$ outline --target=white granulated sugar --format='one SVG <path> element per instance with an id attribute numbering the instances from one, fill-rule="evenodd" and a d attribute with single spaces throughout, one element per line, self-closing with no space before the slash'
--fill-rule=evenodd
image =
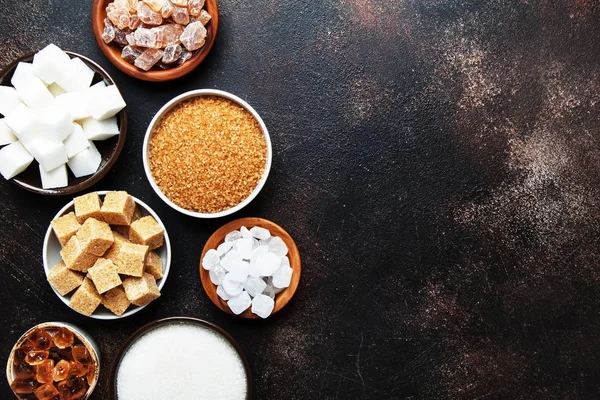
<path id="1" fill-rule="evenodd" d="M 194 399 L 213 400 L 241 400 L 246 398 L 247 390 L 247 379 L 243 363 L 232 345 L 223 337 L 206 327 L 184 323 L 180 323 L 159 327 L 145 334 L 135 342 L 125 354 L 120 364 L 117 374 L 117 394 L 119 400 L 190 400 Z"/>

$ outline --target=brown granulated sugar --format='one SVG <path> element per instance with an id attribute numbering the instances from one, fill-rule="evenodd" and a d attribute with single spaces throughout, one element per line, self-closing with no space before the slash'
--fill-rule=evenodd
<path id="1" fill-rule="evenodd" d="M 159 122 L 150 141 L 149 152 L 149 160 L 151 172 L 156 183 L 160 189 L 172 202 L 185 209 L 196 212 L 215 213 L 234 207 L 248 197 L 256 187 L 265 169 L 267 154 L 266 140 L 258 122 L 250 112 L 234 102 L 224 98 L 204 96 L 185 101 L 168 112 Z"/>

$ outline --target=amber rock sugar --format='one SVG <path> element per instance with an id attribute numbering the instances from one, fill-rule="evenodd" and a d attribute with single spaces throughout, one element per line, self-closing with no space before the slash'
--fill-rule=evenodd
<path id="1" fill-rule="evenodd" d="M 267 157 L 267 147 L 265 137 L 258 122 L 251 113 L 233 101 L 219 97 L 203 96 L 183 102 L 167 113 L 157 125 L 149 144 L 149 162 L 152 175 L 161 192 L 174 203 L 186 210 L 205 213 L 215 213 L 229 209 L 240 203 L 251 194 L 258 184 L 265 169 Z"/>

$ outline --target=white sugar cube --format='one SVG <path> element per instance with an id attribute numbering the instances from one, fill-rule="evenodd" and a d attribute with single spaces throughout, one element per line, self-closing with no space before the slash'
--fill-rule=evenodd
<path id="1" fill-rule="evenodd" d="M 250 232 L 253 237 L 262 240 L 268 239 L 271 235 L 268 229 L 267 229 L 257 226 L 250 228 Z"/>
<path id="2" fill-rule="evenodd" d="M 66 164 L 62 164 L 56 168 L 50 171 L 46 171 L 40 164 L 39 169 L 42 183 L 42 187 L 45 189 L 57 188 L 64 187 L 68 185 L 68 177 L 67 173 Z"/>
<path id="3" fill-rule="evenodd" d="M 278 270 L 274 272 L 272 278 L 272 283 L 274 287 L 279 288 L 285 288 L 290 286 L 291 280 L 293 272 L 292 268 L 286 265 L 282 265 Z"/>
<path id="4" fill-rule="evenodd" d="M 223 288 L 223 286 L 222 285 L 218 285 L 216 291 L 217 295 L 222 299 L 226 301 L 230 299 L 231 298 Z"/>
<path id="5" fill-rule="evenodd" d="M 272 312 L 274 308 L 274 300 L 270 297 L 262 294 L 258 294 L 251 302 L 252 306 L 251 311 L 255 314 L 264 319 L 268 317 Z"/>
<path id="6" fill-rule="evenodd" d="M 49 85 L 53 83 L 62 76 L 64 70 L 67 64 L 70 60 L 70 58 L 67 54 L 54 44 L 50 44 L 34 55 L 33 62 L 33 72 L 44 82 Z"/>
<path id="7" fill-rule="evenodd" d="M 237 239 L 234 243 L 234 249 L 239 253 L 243 260 L 244 259 L 250 260 L 253 249 L 253 243 L 251 238 L 245 238 L 241 239 Z"/>
<path id="8" fill-rule="evenodd" d="M 94 71 L 87 66 L 81 59 L 76 57 L 69 60 L 66 64 L 56 82 L 61 87 L 68 92 L 74 92 L 83 91 L 89 88 L 94 76 Z"/>
<path id="9" fill-rule="evenodd" d="M 98 88 L 103 88 L 107 86 L 107 84 L 106 82 L 102 80 L 91 86 L 91 89 Z"/>
<path id="10" fill-rule="evenodd" d="M 75 176 L 76 177 L 80 177 L 94 174 L 98 169 L 101 163 L 102 159 L 101 155 L 92 141 L 88 141 L 89 147 L 69 159 L 67 164 Z"/>
<path id="11" fill-rule="evenodd" d="M 261 276 L 269 276 L 273 274 L 280 266 L 281 258 L 270 252 L 268 252 L 259 256 L 257 260 L 257 263 L 260 269 Z"/>
<path id="12" fill-rule="evenodd" d="M 85 135 L 81 126 L 77 123 L 73 123 L 73 130 L 71 134 L 67 138 L 64 142 L 67 152 L 67 157 L 70 158 L 74 157 L 75 155 L 88 148 L 90 143 Z"/>
<path id="13" fill-rule="evenodd" d="M 234 264 L 242 261 L 242 259 L 239 253 L 234 249 L 230 251 L 221 259 L 220 264 L 226 271 L 230 271 L 233 267 Z"/>
<path id="14" fill-rule="evenodd" d="M 73 130 L 73 126 L 71 114 L 69 110 L 63 106 L 58 104 L 54 104 L 49 107 L 42 109 L 38 115 L 40 134 L 56 142 L 61 142 L 69 136 Z"/>
<path id="15" fill-rule="evenodd" d="M 48 172 L 67 162 L 68 160 L 66 149 L 63 143 L 54 141 L 43 136 L 38 136 L 30 142 L 27 148 L 44 169 Z"/>
<path id="16" fill-rule="evenodd" d="M 217 249 L 216 249 L 220 256 L 225 255 L 228 251 L 232 249 L 233 245 L 233 243 L 231 242 L 224 242 L 218 246 Z"/>
<path id="17" fill-rule="evenodd" d="M 267 284 L 262 278 L 254 277 L 250 276 L 247 280 L 243 285 L 243 287 L 248 293 L 252 298 L 262 293 L 267 286 Z"/>
<path id="18" fill-rule="evenodd" d="M 33 72 L 33 68 L 32 64 L 20 62 L 14 72 L 11 82 L 19 96 L 26 105 L 30 107 L 43 107 L 49 105 L 53 102 L 54 98 L 45 85 Z"/>
<path id="19" fill-rule="evenodd" d="M 115 115 L 126 106 L 125 102 L 118 89 L 115 85 L 109 85 L 111 86 L 101 87 L 90 89 L 89 93 L 87 106 L 90 111 L 92 117 L 98 120 L 102 120 L 111 117 Z"/>
<path id="20" fill-rule="evenodd" d="M 4 118 L 0 118 L 0 146 L 1 146 L 12 143 L 18 140 L 18 138 L 16 137 L 12 131 L 5 122 Z"/>
<path id="21" fill-rule="evenodd" d="M 240 229 L 240 233 L 242 237 L 242 238 L 246 239 L 250 239 L 252 236 L 249 230 L 244 226 L 243 225 Z"/>
<path id="22" fill-rule="evenodd" d="M 281 258 L 285 256 L 288 252 L 288 248 L 284 242 L 280 237 L 275 236 L 273 237 L 272 237 L 268 244 L 269 253 L 270 252 L 276 254 L 277 256 Z"/>
<path id="23" fill-rule="evenodd" d="M 63 89 L 56 83 L 53 83 L 48 86 L 48 89 L 50 92 L 55 98 L 63 94 L 68 93 Z"/>
<path id="24" fill-rule="evenodd" d="M 10 179 L 22 172 L 30 165 L 33 160 L 31 155 L 19 141 L 13 143 L 0 149 L 0 172 L 5 179 Z"/>
<path id="25" fill-rule="evenodd" d="M 242 291 L 243 290 L 242 283 L 232 280 L 231 273 L 227 273 L 224 277 L 222 282 L 223 288 L 228 295 L 233 296 L 238 296 Z"/>
<path id="26" fill-rule="evenodd" d="M 90 112 L 87 106 L 88 101 L 87 96 L 88 91 L 84 91 L 82 92 L 71 92 L 58 95 L 55 100 L 55 103 L 64 107 L 70 110 L 71 114 L 73 120 L 79 120 L 87 118 L 91 116 Z"/>
<path id="27" fill-rule="evenodd" d="M 7 116 L 4 120 L 7 125 L 22 143 L 26 146 L 39 134 L 39 124 L 36 115 L 28 107 L 21 103 L 15 109 L 11 114 Z"/>
<path id="28" fill-rule="evenodd" d="M 202 260 L 202 267 L 206 270 L 211 270 L 218 266 L 220 261 L 220 256 L 216 249 L 209 249 Z"/>
<path id="29" fill-rule="evenodd" d="M 214 269 L 209 271 L 209 275 L 212 283 L 216 285 L 221 285 L 225 276 L 227 273 L 227 271 L 219 265 L 214 268 Z"/>
<path id="30" fill-rule="evenodd" d="M 116 117 L 112 117 L 102 120 L 97 120 L 93 118 L 87 118 L 81 121 L 82 127 L 86 136 L 90 140 L 105 140 L 109 138 L 119 134 L 119 129 Z"/>
<path id="31" fill-rule="evenodd" d="M 0 114 L 4 115 L 5 117 L 9 115 L 18 105 L 22 103 L 20 98 L 15 88 L 8 86 L 0 86 Z"/>
<path id="32" fill-rule="evenodd" d="M 238 295 L 233 297 L 227 302 L 230 309 L 234 314 L 238 315 L 250 307 L 252 301 L 251 301 L 250 297 L 247 292 L 243 291 Z"/>

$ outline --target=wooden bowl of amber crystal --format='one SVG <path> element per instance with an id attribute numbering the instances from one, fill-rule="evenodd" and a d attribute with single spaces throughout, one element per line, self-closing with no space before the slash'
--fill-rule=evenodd
<path id="1" fill-rule="evenodd" d="M 49 322 L 36 325 L 23 334 L 13 347 L 9 356 L 6 371 L 8 382 L 13 392 L 18 399 L 33 399 L 58 398 L 66 400 L 85 400 L 90 397 L 98 382 L 100 366 L 100 352 L 99 348 L 90 335 L 74 325 L 64 322 Z"/>
<path id="2" fill-rule="evenodd" d="M 107 17 L 107 6 L 115 0 L 94 0 L 92 7 L 92 26 L 96 40 L 101 50 L 111 63 L 124 73 L 138 79 L 147 81 L 156 82 L 167 81 L 179 78 L 191 72 L 202 63 L 210 51 L 215 41 L 218 27 L 218 11 L 217 0 L 206 0 L 204 8 L 212 17 L 205 27 L 207 31 L 204 45 L 194 52 L 191 58 L 185 62 L 166 69 L 162 69 L 156 66 L 147 71 L 141 69 L 125 60 L 121 57 L 122 47 L 113 42 L 106 44 L 102 38 L 102 34 L 104 30 L 104 21 Z"/>

